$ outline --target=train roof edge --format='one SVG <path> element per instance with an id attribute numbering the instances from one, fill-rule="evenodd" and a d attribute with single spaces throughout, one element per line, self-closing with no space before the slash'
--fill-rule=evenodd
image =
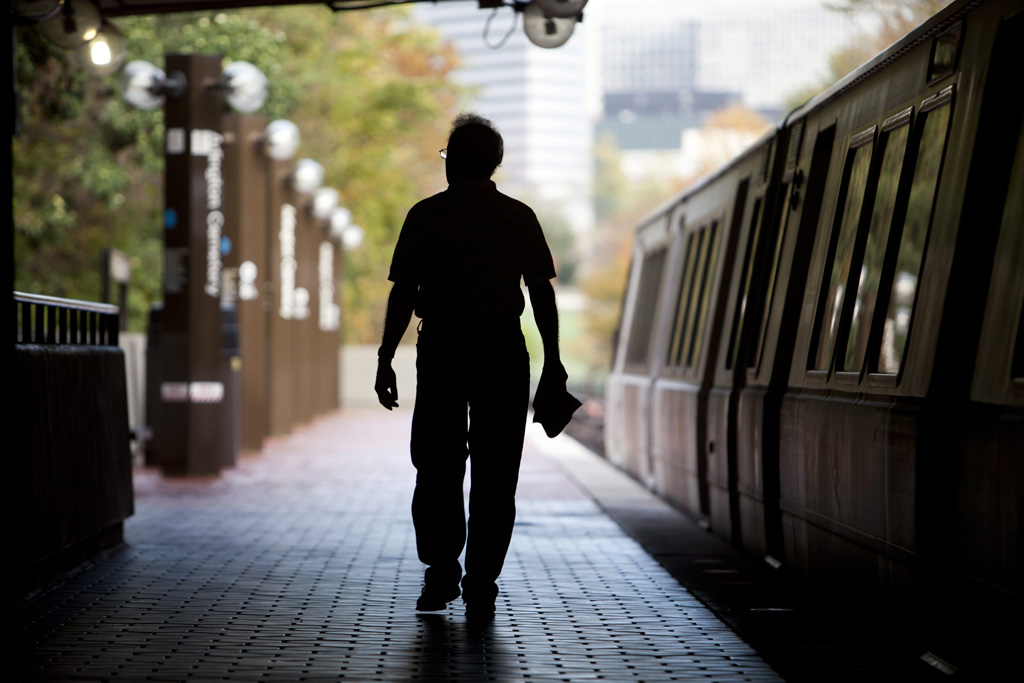
<path id="1" fill-rule="evenodd" d="M 638 232 L 660 217 L 673 206 L 686 201 L 687 197 L 727 172 L 738 162 L 776 136 L 793 122 L 801 118 L 852 88 L 901 55 L 925 41 L 930 40 L 961 20 L 963 16 L 990 0 L 958 0 L 951 3 L 870 59 L 803 104 L 792 110 L 776 123 L 763 135 L 727 162 L 698 178 L 688 186 L 664 200 L 637 222 L 633 232 Z"/>
<path id="2" fill-rule="evenodd" d="M 990 0 L 959 0 L 951 3 L 873 57 L 837 81 L 831 86 L 790 112 L 784 119 L 783 126 L 787 125 L 792 121 L 803 117 L 812 111 L 852 88 L 909 50 L 935 37 L 959 21 L 973 9 L 984 4 Z"/>

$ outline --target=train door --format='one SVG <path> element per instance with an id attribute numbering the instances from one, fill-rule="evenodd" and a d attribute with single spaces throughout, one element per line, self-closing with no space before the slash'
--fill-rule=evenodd
<path id="1" fill-rule="evenodd" d="M 708 215 L 699 216 L 689 225 L 680 224 L 679 239 L 681 250 L 678 268 L 674 269 L 664 296 L 668 306 L 662 337 L 666 341 L 661 351 L 661 370 L 652 390 L 651 448 L 657 493 L 698 518 L 708 517 L 707 467 L 702 448 L 706 411 L 706 400 L 702 402 L 703 367 L 707 357 L 706 340 L 709 334 L 716 300 L 715 290 L 728 239 L 722 208 L 716 208 Z"/>
<path id="2" fill-rule="evenodd" d="M 787 152 L 774 201 L 759 209 L 758 225 L 751 231 L 744 280 L 729 351 L 731 364 L 735 367 L 731 415 L 736 417 L 730 431 L 735 434 L 735 456 L 737 464 L 736 501 L 744 547 L 752 552 L 768 556 L 773 563 L 782 557 L 779 456 L 781 400 L 786 388 L 806 276 L 835 137 L 835 125 L 829 122 L 812 122 L 809 133 L 805 133 L 806 121 L 801 119 L 790 126 Z M 810 158 L 800 156 L 805 135 L 815 137 Z"/>
<path id="3" fill-rule="evenodd" d="M 700 497 L 700 514 L 709 519 L 712 531 L 728 540 L 738 540 L 737 515 L 734 510 L 735 462 L 730 456 L 722 430 L 727 419 L 721 392 L 714 388 L 736 250 L 743 228 L 751 182 L 750 168 L 755 167 L 768 153 L 767 145 L 763 152 L 743 162 L 735 172 L 717 181 L 721 189 L 708 193 L 730 201 L 694 238 L 705 236 L 710 244 L 703 272 L 694 273 L 694 283 L 681 282 L 672 342 L 666 360 L 666 385 L 677 384 L 676 395 L 692 395 L 694 425 L 680 438 L 685 439 L 683 453 L 689 452 Z M 693 302 L 686 301 L 687 294 Z"/>
<path id="4" fill-rule="evenodd" d="M 934 581 L 943 581 L 946 567 L 972 579 L 972 593 L 983 589 L 993 604 L 1007 594 L 1024 599 L 1024 547 L 1020 542 L 1024 516 L 1024 458 L 1020 457 L 1024 435 L 1024 171 L 1024 109 L 1017 96 L 1020 66 L 1019 49 L 1024 40 L 1024 10 L 1000 23 L 993 44 L 967 180 L 955 254 L 935 370 L 931 396 L 938 392 L 929 442 L 929 464 L 918 481 L 930 485 L 920 503 L 923 519 L 920 532 Z M 956 449 L 948 447 L 955 436 Z"/>
<path id="5" fill-rule="evenodd" d="M 620 336 L 612 375 L 609 379 L 606 394 L 608 421 L 606 425 L 606 447 L 609 460 L 643 482 L 648 483 L 651 475 L 649 459 L 649 423 L 652 362 L 656 345 L 655 329 L 658 324 L 662 286 L 669 247 L 667 231 L 669 216 L 664 215 L 638 230 L 630 277 L 623 306 Z"/>
<path id="6" fill-rule="evenodd" d="M 1024 485 L 1024 459 L 1019 455 L 1024 438 L 1024 280 L 1021 276 L 1024 263 L 1024 128 L 1018 124 L 1016 152 L 996 247 L 971 391 L 971 402 L 963 416 L 964 426 L 956 466 L 955 523 L 953 555 L 958 570 L 978 582 L 1024 598 L 1024 549 L 1020 543 L 1024 505 L 1020 491 Z"/>
<path id="7" fill-rule="evenodd" d="M 739 461 L 737 455 L 737 423 L 736 414 L 739 393 L 745 384 L 746 372 L 745 363 L 739 362 L 752 320 L 756 294 L 752 289 L 759 267 L 757 247 L 762 240 L 763 219 L 768 193 L 768 165 L 771 148 L 764 150 L 764 163 L 748 202 L 749 206 L 736 230 L 739 239 L 732 287 L 727 295 L 730 305 L 720 341 L 720 348 L 715 387 L 710 391 L 707 448 L 712 484 L 720 489 L 715 497 L 727 492 L 730 540 L 737 545 L 744 545 L 742 524 L 753 516 L 750 508 L 741 502 L 749 499 L 754 491 L 740 491 Z M 745 483 L 755 478 L 748 471 L 742 478 Z M 761 495 L 756 495 L 759 520 Z M 728 474 L 723 491 L 722 471 Z"/>

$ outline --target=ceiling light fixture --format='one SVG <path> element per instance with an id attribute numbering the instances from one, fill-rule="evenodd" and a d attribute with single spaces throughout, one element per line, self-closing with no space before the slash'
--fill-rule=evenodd
<path id="1" fill-rule="evenodd" d="M 167 77 L 162 69 L 149 62 L 142 60 L 133 60 L 126 65 L 122 71 L 119 82 L 123 98 L 134 107 L 145 110 L 157 109 L 163 105 L 167 96 L 174 98 L 183 95 L 188 84 L 185 75 L 178 70 Z"/>
<path id="2" fill-rule="evenodd" d="M 110 75 L 118 71 L 123 63 L 125 56 L 125 40 L 122 33 L 114 25 L 104 21 L 93 39 L 75 49 L 74 55 L 77 62 L 89 72 L 99 75 Z"/>
<path id="3" fill-rule="evenodd" d="M 97 35 L 102 21 L 100 13 L 95 3 L 90 0 L 65 0 L 58 10 L 47 18 L 40 21 L 40 28 L 45 37 L 52 43 L 64 49 L 74 49 L 92 40 Z"/>

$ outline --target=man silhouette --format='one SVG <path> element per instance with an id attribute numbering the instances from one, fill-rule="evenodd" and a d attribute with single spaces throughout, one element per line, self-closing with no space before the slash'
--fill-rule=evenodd
<path id="1" fill-rule="evenodd" d="M 468 619 L 492 619 L 498 579 L 511 538 L 515 515 L 515 497 L 529 401 L 529 360 L 519 320 L 525 306 L 520 280 L 526 281 L 545 356 L 540 385 L 565 387 L 566 376 L 558 351 L 558 317 L 551 280 L 556 275 L 551 255 L 535 213 L 524 204 L 498 192 L 491 177 L 503 158 L 503 140 L 491 122 L 475 114 L 465 112 L 455 119 L 444 151 L 448 189 L 416 204 L 407 215 L 394 252 L 389 278 L 394 283 L 389 297 L 375 385 L 380 403 L 390 410 L 398 405 L 398 390 L 390 360 L 414 313 L 421 319 L 417 344 L 417 394 L 412 422 L 411 455 L 417 474 L 412 510 L 419 558 L 427 567 L 417 610 L 438 611 L 460 596 L 460 585 Z M 468 534 L 463 502 L 463 485 L 467 457 L 472 465 Z M 458 557 L 466 546 L 465 577 Z"/>

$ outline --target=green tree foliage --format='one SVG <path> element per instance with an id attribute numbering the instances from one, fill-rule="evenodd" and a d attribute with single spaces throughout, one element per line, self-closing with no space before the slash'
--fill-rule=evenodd
<path id="1" fill-rule="evenodd" d="M 593 190 L 595 218 L 600 222 L 607 221 L 628 202 L 626 196 L 628 181 L 621 167 L 621 156 L 617 141 L 613 133 L 604 130 L 594 145 L 594 185 Z"/>
<path id="2" fill-rule="evenodd" d="M 623 170 L 622 153 L 613 134 L 605 132 L 595 144 L 594 163 L 594 205 L 597 222 L 577 271 L 577 282 L 588 303 L 580 319 L 581 337 L 588 343 L 574 350 L 579 361 L 586 364 L 588 380 L 595 386 L 600 386 L 610 369 L 623 294 L 627 283 L 635 227 L 654 208 L 692 182 L 693 178 L 666 177 L 641 180 L 630 178 Z"/>
<path id="3" fill-rule="evenodd" d="M 270 97 L 261 112 L 271 118 L 289 118 L 298 124 L 304 139 L 299 155 L 314 157 L 326 167 L 326 184 L 336 188 L 368 237 L 360 251 L 347 255 L 343 315 L 348 339 L 367 342 L 379 335 L 388 288 L 387 265 L 405 211 L 422 195 L 444 185 L 444 173 L 436 150 L 443 145 L 457 94 L 447 77 L 456 62 L 453 52 L 432 32 L 415 26 L 402 8 L 332 14 L 321 7 L 289 7 L 246 11 L 148 16 L 118 19 L 118 26 L 126 36 L 128 59 L 144 59 L 160 65 L 167 53 L 223 54 L 228 61 L 242 60 L 254 63 L 270 78 Z M 128 252 L 134 264 L 130 316 L 132 328 L 142 329 L 150 304 L 161 297 L 163 126 L 161 113 L 135 110 L 121 100 L 114 77 L 90 78 L 62 51 L 48 44 L 35 29 L 18 29 L 17 82 L 22 98 L 23 130 L 13 141 L 16 288 L 20 290 L 92 300 L 99 298 L 99 251 L 108 246 Z"/>
<path id="4" fill-rule="evenodd" d="M 933 15 L 953 1 L 951 0 L 835 0 L 824 3 L 828 8 L 837 11 L 852 14 L 865 14 L 869 13 L 877 16 L 884 22 L 889 23 L 896 22 L 912 26 Z"/>

